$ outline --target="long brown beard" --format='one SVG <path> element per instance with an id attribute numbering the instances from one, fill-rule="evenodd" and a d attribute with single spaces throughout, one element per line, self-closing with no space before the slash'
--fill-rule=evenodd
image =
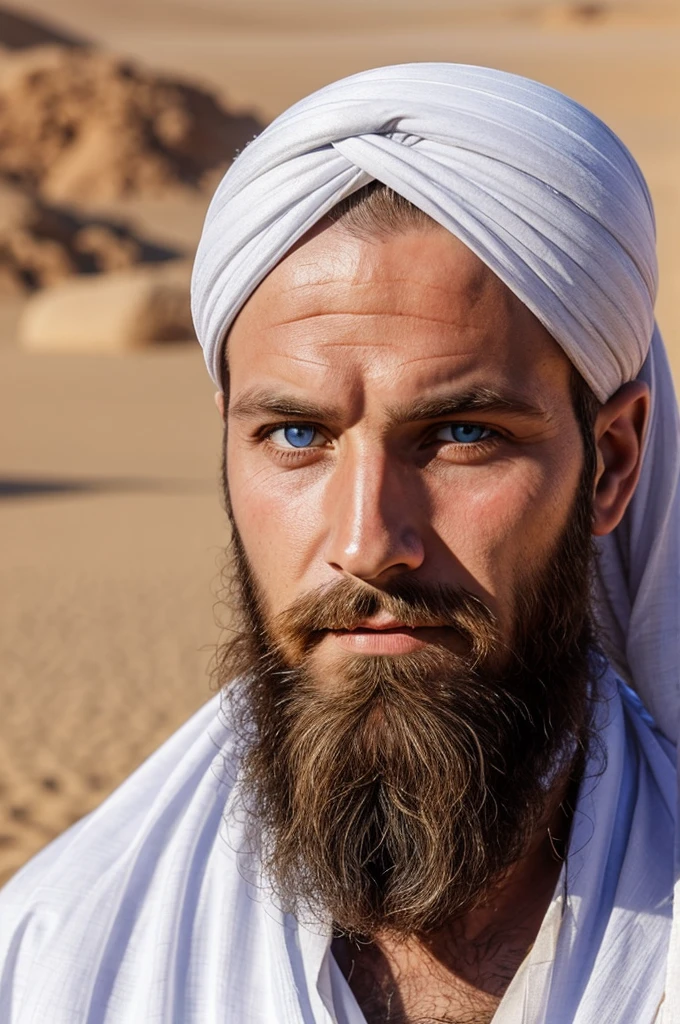
<path id="1" fill-rule="evenodd" d="M 311 908 L 331 917 L 340 930 L 369 937 L 384 929 L 404 936 L 433 930 L 482 901 L 491 887 L 523 852 L 544 814 L 552 779 L 574 766 L 587 734 L 589 668 L 593 651 L 588 599 L 590 580 L 590 485 L 583 480 L 567 527 L 540 573 L 517 581 L 513 641 L 504 641 L 488 607 L 467 591 L 403 579 L 380 591 L 349 578 L 304 597 L 272 622 L 267 622 L 238 533 L 234 527 L 233 556 L 244 620 L 242 632 L 222 650 L 219 669 L 222 682 L 242 677 L 237 706 L 243 728 L 243 791 L 253 829 L 257 831 L 265 871 L 284 908 L 295 913 Z M 445 626 L 456 633 L 464 654 L 436 644 L 408 656 L 346 658 L 340 679 L 320 680 L 314 670 L 314 650 L 327 629 L 349 629 L 382 609 L 406 624 Z"/>

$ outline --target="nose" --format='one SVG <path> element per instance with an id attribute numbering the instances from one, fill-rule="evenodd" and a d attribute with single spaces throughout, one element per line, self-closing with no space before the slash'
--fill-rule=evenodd
<path id="1" fill-rule="evenodd" d="M 415 481 L 410 479 L 406 466 L 391 463 L 388 453 L 378 449 L 347 454 L 337 466 L 327 490 L 325 508 L 328 527 L 325 557 L 330 567 L 368 582 L 381 583 L 397 575 L 418 569 L 424 561 L 425 552 L 420 522 L 423 502 Z"/>

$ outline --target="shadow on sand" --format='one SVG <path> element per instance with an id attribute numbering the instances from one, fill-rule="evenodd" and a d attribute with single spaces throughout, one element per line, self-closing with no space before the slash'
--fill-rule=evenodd
<path id="1" fill-rule="evenodd" d="M 158 479 L 127 477 L 95 478 L 69 478 L 2 476 L 0 480 L 0 500 L 23 499 L 72 495 L 119 495 L 130 494 L 189 495 L 216 494 L 216 484 L 214 480 L 207 481 L 174 479 Z"/>

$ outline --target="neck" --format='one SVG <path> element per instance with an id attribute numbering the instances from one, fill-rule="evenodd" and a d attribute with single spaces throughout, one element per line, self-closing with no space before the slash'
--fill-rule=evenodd
<path id="1" fill-rule="evenodd" d="M 396 936 L 387 930 L 375 934 L 370 941 L 357 942 L 342 936 L 333 941 L 333 952 L 369 1024 L 424 1024 L 431 1021 L 440 1024 L 488 1024 L 511 981 L 535 941 L 554 892 L 562 866 L 571 819 L 570 801 L 571 791 L 568 779 L 553 793 L 546 816 L 523 857 L 514 864 L 480 904 L 427 935 Z"/>

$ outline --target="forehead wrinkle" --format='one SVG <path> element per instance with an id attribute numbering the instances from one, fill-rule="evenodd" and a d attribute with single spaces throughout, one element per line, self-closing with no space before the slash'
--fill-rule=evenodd
<path id="1" fill-rule="evenodd" d="M 312 305 L 318 298 L 307 293 L 324 292 L 324 305 L 320 308 L 291 317 L 293 319 L 304 319 L 314 316 L 334 316 L 339 315 L 362 316 L 413 316 L 424 319 L 433 318 L 409 309 L 394 308 L 394 286 L 408 286 L 398 291 L 397 299 L 403 306 L 418 305 L 423 301 L 423 293 L 442 295 L 449 300 L 452 316 L 439 322 L 456 324 L 461 318 L 460 300 L 464 299 L 468 305 L 466 313 L 474 312 L 479 300 L 477 290 L 466 289 L 462 294 L 450 284 L 446 286 L 433 284 L 408 276 L 396 278 L 359 282 L 353 281 L 349 282 L 336 279 L 300 283 L 280 290 L 281 296 L 296 301 L 301 293 L 303 305 L 306 298 Z M 389 308 L 364 311 L 352 308 L 351 298 L 359 293 L 364 297 L 367 292 L 374 298 L 377 306 L 389 302 Z M 348 305 L 346 309 L 329 309 L 327 305 Z M 508 308 L 512 305 L 506 302 Z"/>
<path id="2" fill-rule="evenodd" d="M 332 275 L 314 280 L 295 281 L 287 285 L 283 283 L 277 285 L 282 295 L 288 295 L 296 292 L 319 289 L 325 289 L 330 285 L 336 284 L 344 289 L 349 284 L 351 288 L 377 290 L 393 284 L 413 286 L 427 290 L 441 292 L 448 296 L 454 293 L 455 281 L 450 281 L 445 284 L 438 284 L 416 277 L 412 274 L 403 276 L 391 274 L 376 279 L 374 275 L 371 279 L 361 280 L 349 274 L 345 277 Z M 466 282 L 465 291 L 472 291 L 476 294 L 479 289 L 469 286 Z"/>
<path id="3" fill-rule="evenodd" d="M 449 276 L 443 284 L 417 276 L 411 271 L 407 274 L 384 272 L 380 273 L 381 267 L 376 267 L 363 278 L 359 278 L 355 273 L 318 275 L 316 279 L 305 278 L 288 282 L 279 279 L 266 281 L 260 288 L 267 290 L 275 289 L 283 296 L 336 288 L 343 291 L 348 289 L 381 293 L 391 289 L 393 285 L 407 286 L 399 290 L 401 296 L 424 291 L 440 293 L 449 298 L 457 299 L 464 298 L 476 305 L 480 292 L 486 290 L 479 287 L 477 282 Z M 507 287 L 496 279 L 492 290 L 510 306 L 520 301 Z M 313 266 L 316 271 L 320 270 L 317 264 Z"/>
<path id="4" fill-rule="evenodd" d="M 400 368 L 408 367 L 412 367 L 420 363 L 433 363 L 439 361 L 451 362 L 452 360 L 461 361 L 468 360 L 479 355 L 478 351 L 474 350 L 466 351 L 447 352 L 439 354 L 431 354 L 401 359 L 399 364 Z"/>
<path id="5" fill-rule="evenodd" d="M 274 359 L 284 360 L 291 363 L 298 363 L 304 366 L 313 366 L 328 369 L 328 365 L 326 360 L 313 358 L 295 354 L 291 352 L 275 352 L 271 353 Z"/>
<path id="6" fill-rule="evenodd" d="M 413 320 L 438 324 L 448 327 L 457 327 L 456 322 L 449 319 L 443 319 L 415 313 L 392 311 L 366 312 L 353 311 L 349 312 L 329 311 L 305 314 L 285 320 L 280 320 L 269 326 L 273 328 L 287 326 L 312 320 L 348 318 L 355 319 L 374 319 L 385 318 L 390 319 Z"/>

